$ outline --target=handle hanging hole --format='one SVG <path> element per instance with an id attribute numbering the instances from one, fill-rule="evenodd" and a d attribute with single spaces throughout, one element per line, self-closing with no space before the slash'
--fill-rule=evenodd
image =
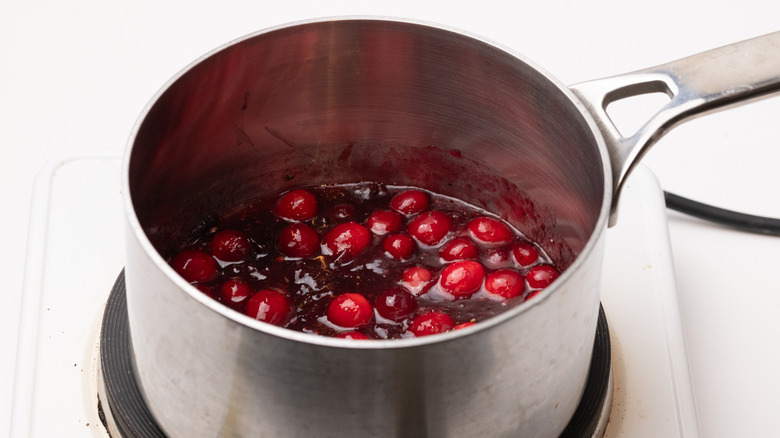
<path id="1" fill-rule="evenodd" d="M 632 136 L 655 114 L 671 101 L 671 97 L 667 93 L 661 92 L 653 92 L 619 98 L 606 104 L 606 113 L 622 137 L 628 137 Z"/>

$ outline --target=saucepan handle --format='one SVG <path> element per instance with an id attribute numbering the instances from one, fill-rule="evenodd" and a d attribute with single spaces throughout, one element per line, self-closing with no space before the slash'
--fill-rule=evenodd
<path id="1" fill-rule="evenodd" d="M 769 96 L 780 91 L 780 31 L 715 49 L 658 66 L 621 75 L 575 84 L 570 88 L 593 116 L 604 137 L 611 161 L 613 184 L 613 194 L 610 218 L 610 226 L 615 223 L 620 192 L 627 176 L 650 147 L 672 128 L 683 122 L 704 114 Z M 637 132 L 630 136 L 622 136 L 607 114 L 606 108 L 611 103 L 624 98 L 658 92 L 666 93 L 671 100 L 651 117 Z"/>

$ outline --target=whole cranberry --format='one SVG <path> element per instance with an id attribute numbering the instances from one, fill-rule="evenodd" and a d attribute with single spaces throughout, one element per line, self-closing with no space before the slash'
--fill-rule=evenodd
<path id="1" fill-rule="evenodd" d="M 436 311 L 432 311 L 415 317 L 412 321 L 409 327 L 409 331 L 418 337 L 442 333 L 452 330 L 455 326 L 453 319 L 448 315 L 444 313 Z"/>
<path id="2" fill-rule="evenodd" d="M 198 250 L 184 250 L 175 255 L 170 264 L 176 272 L 187 281 L 191 283 L 198 282 L 207 282 L 213 280 L 217 274 L 217 264 L 214 258 L 205 252 Z"/>
<path id="3" fill-rule="evenodd" d="M 545 264 L 535 266 L 527 273 L 526 277 L 529 287 L 533 289 L 543 289 L 553 282 L 561 274 L 555 267 Z"/>
<path id="4" fill-rule="evenodd" d="M 445 261 L 449 262 L 459 260 L 474 259 L 478 254 L 478 250 L 475 244 L 469 239 L 465 237 L 458 237 L 449 241 L 443 245 L 439 252 L 439 256 Z"/>
<path id="5" fill-rule="evenodd" d="M 497 219 L 483 216 L 472 220 L 467 224 L 467 228 L 473 237 L 479 241 L 494 244 L 509 242 L 514 236 L 509 227 L 503 222 Z"/>
<path id="6" fill-rule="evenodd" d="M 373 309 L 367 299 L 362 295 L 355 293 L 346 293 L 335 297 L 328 306 L 327 317 L 329 321 L 338 326 L 346 328 L 357 328 L 365 326 L 369 324 L 372 318 Z"/>
<path id="7" fill-rule="evenodd" d="M 244 261 L 249 254 L 251 249 L 249 241 L 245 233 L 238 230 L 224 230 L 215 234 L 210 243 L 211 252 L 213 256 L 223 261 L 230 262 Z"/>
<path id="8" fill-rule="evenodd" d="M 214 288 L 212 285 L 204 284 L 200 283 L 194 285 L 198 290 L 213 299 L 217 300 L 218 298 Z"/>
<path id="9" fill-rule="evenodd" d="M 251 287 L 243 281 L 238 279 L 229 279 L 220 286 L 220 295 L 223 302 L 229 305 L 237 305 L 245 301 L 252 293 Z"/>
<path id="10" fill-rule="evenodd" d="M 274 208 L 274 213 L 281 218 L 293 221 L 305 221 L 315 216 L 318 209 L 316 198 L 309 191 L 302 189 L 298 189 L 286 193 L 279 198 Z"/>
<path id="11" fill-rule="evenodd" d="M 543 289 L 539 289 L 537 290 L 532 291 L 525 297 L 525 301 L 527 301 L 535 297 L 540 293 L 541 293 Z"/>
<path id="12" fill-rule="evenodd" d="M 344 339 L 361 340 L 366 340 L 370 339 L 368 336 L 362 333 L 355 331 L 349 331 L 347 332 L 342 332 L 338 333 L 335 337 Z"/>
<path id="13" fill-rule="evenodd" d="M 483 266 L 479 263 L 475 261 L 459 261 L 446 266 L 442 272 L 439 283 L 442 289 L 457 299 L 469 298 L 481 288 L 485 273 Z"/>
<path id="14" fill-rule="evenodd" d="M 323 244 L 331 254 L 339 255 L 345 253 L 353 257 L 359 255 L 371 242 L 371 235 L 367 228 L 353 221 L 350 221 L 336 226 L 325 234 L 323 238 Z"/>
<path id="15" fill-rule="evenodd" d="M 425 245 L 432 246 L 438 244 L 447 234 L 452 228 L 452 222 L 450 218 L 446 213 L 436 210 L 422 213 L 412 219 L 407 228 L 408 233 Z"/>
<path id="16" fill-rule="evenodd" d="M 400 321 L 412 315 L 415 311 L 417 307 L 417 303 L 415 297 L 407 291 L 401 288 L 395 287 L 386 290 L 380 294 L 375 303 L 375 308 L 378 314 L 384 318 L 394 321 Z"/>
<path id="17" fill-rule="evenodd" d="M 390 207 L 399 212 L 407 215 L 425 211 L 428 207 L 430 202 L 428 194 L 422 191 L 413 189 L 402 191 L 393 197 L 390 202 Z"/>
<path id="18" fill-rule="evenodd" d="M 263 289 L 254 294 L 247 303 L 245 313 L 249 316 L 257 320 L 276 325 L 280 325 L 286 318 L 290 311 L 290 306 L 286 297 L 278 291 L 270 289 Z"/>
<path id="19" fill-rule="evenodd" d="M 525 283 L 523 277 L 519 272 L 509 269 L 502 269 L 491 273 L 485 278 L 485 289 L 490 293 L 507 299 L 522 295 L 525 290 Z"/>
<path id="20" fill-rule="evenodd" d="M 516 262 L 521 266 L 529 266 L 536 262 L 539 258 L 539 254 L 538 249 L 534 245 L 529 242 L 523 242 L 519 242 L 513 246 L 512 250 L 512 254 Z"/>
<path id="21" fill-rule="evenodd" d="M 389 210 L 376 210 L 369 216 L 366 223 L 369 229 L 376 235 L 382 235 L 396 231 L 403 225 L 403 217 L 397 212 Z"/>
<path id="22" fill-rule="evenodd" d="M 320 241 L 319 236 L 316 231 L 305 223 L 293 223 L 284 227 L 281 231 L 278 238 L 278 249 L 285 255 L 289 257 L 310 257 L 316 255 L 319 250 Z"/>
<path id="23" fill-rule="evenodd" d="M 433 275 L 431 271 L 421 266 L 415 266 L 408 268 L 403 272 L 400 284 L 409 290 L 413 295 L 417 296 L 423 294 L 428 291 L 432 285 L 431 282 Z"/>
<path id="24" fill-rule="evenodd" d="M 390 256 L 396 260 L 407 260 L 414 254 L 415 246 L 414 240 L 409 236 L 405 234 L 392 234 L 383 239 L 383 248 Z"/>

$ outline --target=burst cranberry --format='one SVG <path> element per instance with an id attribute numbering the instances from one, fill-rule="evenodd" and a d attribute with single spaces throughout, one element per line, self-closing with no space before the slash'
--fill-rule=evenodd
<path id="1" fill-rule="evenodd" d="M 485 289 L 490 293 L 507 299 L 522 295 L 525 289 L 525 283 L 521 274 L 516 271 L 509 269 L 501 269 L 488 275 L 485 280 Z"/>
<path id="2" fill-rule="evenodd" d="M 348 332 L 344 332 L 338 333 L 335 337 L 339 338 L 357 340 L 366 340 L 370 339 L 368 336 L 362 333 L 354 331 L 350 331 Z"/>
<path id="3" fill-rule="evenodd" d="M 452 318 L 445 313 L 433 311 L 417 316 L 412 321 L 409 328 L 410 332 L 419 337 L 420 336 L 432 335 L 449 331 L 453 329 L 455 324 Z"/>
<path id="4" fill-rule="evenodd" d="M 286 297 L 281 293 L 275 290 L 269 289 L 265 289 L 259 291 L 248 300 L 245 313 L 249 316 L 257 320 L 272 324 L 279 325 L 285 320 L 290 310 L 290 306 Z"/>
<path id="5" fill-rule="evenodd" d="M 177 254 L 171 262 L 171 265 L 176 272 L 188 282 L 207 282 L 213 280 L 217 274 L 217 264 L 214 258 L 205 252 L 197 250 L 184 250 Z"/>
<path id="6" fill-rule="evenodd" d="M 482 284 L 485 274 L 483 266 L 479 263 L 474 261 L 462 261 L 455 262 L 445 267 L 441 274 L 440 285 L 443 290 L 458 299 L 468 298 L 479 290 Z"/>
<path id="7" fill-rule="evenodd" d="M 249 254 L 251 248 L 247 237 L 243 232 L 236 230 L 224 230 L 219 232 L 215 235 L 210 243 L 210 247 L 212 255 L 223 261 L 230 262 L 236 262 L 244 260 Z"/>
<path id="8" fill-rule="evenodd" d="M 436 210 L 422 213 L 414 218 L 409 224 L 407 228 L 408 233 L 425 245 L 432 246 L 438 244 L 452 228 L 452 222 L 448 215 L 440 211 Z"/>
<path id="9" fill-rule="evenodd" d="M 220 286 L 220 294 L 222 301 L 228 304 L 239 304 L 246 300 L 252 292 L 252 290 L 250 286 L 244 282 L 238 279 L 232 279 L 228 280 Z"/>
<path id="10" fill-rule="evenodd" d="M 278 245 L 280 252 L 289 257 L 311 257 L 318 253 L 320 243 L 319 236 L 315 230 L 309 226 L 303 223 L 291 223 L 281 230 L 278 240 Z"/>
<path id="11" fill-rule="evenodd" d="M 413 295 L 403 289 L 395 287 L 384 291 L 376 300 L 375 307 L 378 314 L 384 318 L 394 321 L 400 321 L 412 315 L 417 307 L 417 303 Z"/>
<path id="12" fill-rule="evenodd" d="M 558 270 L 552 266 L 548 265 L 537 265 L 530 269 L 526 276 L 529 286 L 533 289 L 543 289 L 553 282 L 560 274 Z"/>
<path id="13" fill-rule="evenodd" d="M 465 237 L 459 237 L 445 243 L 439 252 L 440 257 L 447 262 L 458 260 L 463 260 L 472 259 L 476 257 L 478 253 L 477 247 L 472 241 Z"/>
<path id="14" fill-rule="evenodd" d="M 389 210 L 375 210 L 368 218 L 366 223 L 369 229 L 376 235 L 382 235 L 399 230 L 403 224 L 403 217 L 397 212 Z"/>
<path id="15" fill-rule="evenodd" d="M 336 226 L 325 235 L 322 242 L 331 254 L 340 254 L 345 253 L 354 257 L 358 255 L 368 246 L 371 241 L 371 235 L 367 228 L 353 221 L 351 221 Z"/>
<path id="16" fill-rule="evenodd" d="M 350 204 L 343 204 L 338 204 L 332 207 L 328 210 L 327 215 L 331 220 L 336 221 L 341 221 L 352 218 L 355 212 L 355 207 Z"/>
<path id="17" fill-rule="evenodd" d="M 428 208 L 430 202 L 428 194 L 419 190 L 406 190 L 395 195 L 390 202 L 390 207 L 399 212 L 405 214 L 412 214 L 424 211 Z"/>
<path id="18" fill-rule="evenodd" d="M 511 240 L 514 236 L 512 232 L 506 224 L 499 220 L 488 217 L 480 217 L 473 220 L 467 225 L 467 229 L 469 230 L 474 238 L 482 242 L 498 244 L 499 243 L 505 243 Z"/>
<path id="19" fill-rule="evenodd" d="M 495 269 L 500 268 L 511 266 L 511 262 L 509 260 L 509 256 L 506 250 L 502 248 L 493 248 L 488 250 L 483 260 L 486 267 Z"/>
<path id="20" fill-rule="evenodd" d="M 294 221 L 303 221 L 313 218 L 317 212 L 318 206 L 315 197 L 307 190 L 300 189 L 294 190 L 283 195 L 277 202 L 274 209 L 274 213 L 281 218 Z"/>
<path id="21" fill-rule="evenodd" d="M 513 247 L 512 252 L 514 258 L 519 265 L 524 266 L 529 266 L 536 262 L 539 258 L 539 254 L 537 248 L 532 244 L 528 242 L 519 242 Z"/>
<path id="22" fill-rule="evenodd" d="M 453 330 L 457 330 L 473 326 L 477 323 L 472 321 L 471 321 L 469 322 L 461 323 L 456 325 Z"/>
<path id="23" fill-rule="evenodd" d="M 415 248 L 414 240 L 410 236 L 403 234 L 391 234 L 384 239 L 383 244 L 383 248 L 390 256 L 396 260 L 407 260 L 413 255 Z"/>
<path id="24" fill-rule="evenodd" d="M 367 299 L 362 295 L 355 293 L 346 293 L 336 297 L 330 304 L 327 311 L 327 316 L 329 321 L 338 326 L 348 328 L 357 328 L 365 326 L 371 322 L 373 310 Z"/>
<path id="25" fill-rule="evenodd" d="M 428 269 L 418 266 L 413 266 L 405 270 L 402 275 L 401 285 L 407 288 L 413 295 L 420 295 L 425 293 L 431 286 L 431 281 L 434 275 Z"/>

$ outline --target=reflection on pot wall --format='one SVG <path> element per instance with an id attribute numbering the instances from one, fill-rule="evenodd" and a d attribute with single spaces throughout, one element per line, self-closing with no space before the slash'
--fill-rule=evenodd
<path id="1" fill-rule="evenodd" d="M 164 89 L 138 125 L 127 167 L 130 200 L 127 276 L 128 308 L 137 374 L 150 409 L 170 436 L 250 435 L 285 436 L 344 436 L 347 423 L 353 436 L 473 436 L 493 429 L 497 435 L 556 436 L 564 428 L 579 399 L 590 359 L 598 312 L 598 291 L 603 233 L 596 223 L 604 223 L 605 157 L 582 114 L 570 101 L 568 91 L 524 61 L 492 45 L 454 32 L 397 21 L 344 20 L 316 22 L 264 32 L 232 44 L 194 64 Z M 296 186 L 362 181 L 420 186 L 476 204 L 501 215 L 540 244 L 560 265 L 568 266 L 590 241 L 590 254 L 537 299 L 461 333 L 449 333 L 435 337 L 368 343 L 318 337 L 263 325 L 211 302 L 175 275 L 155 251 L 164 252 L 211 215 L 225 214 L 243 202 Z"/>

